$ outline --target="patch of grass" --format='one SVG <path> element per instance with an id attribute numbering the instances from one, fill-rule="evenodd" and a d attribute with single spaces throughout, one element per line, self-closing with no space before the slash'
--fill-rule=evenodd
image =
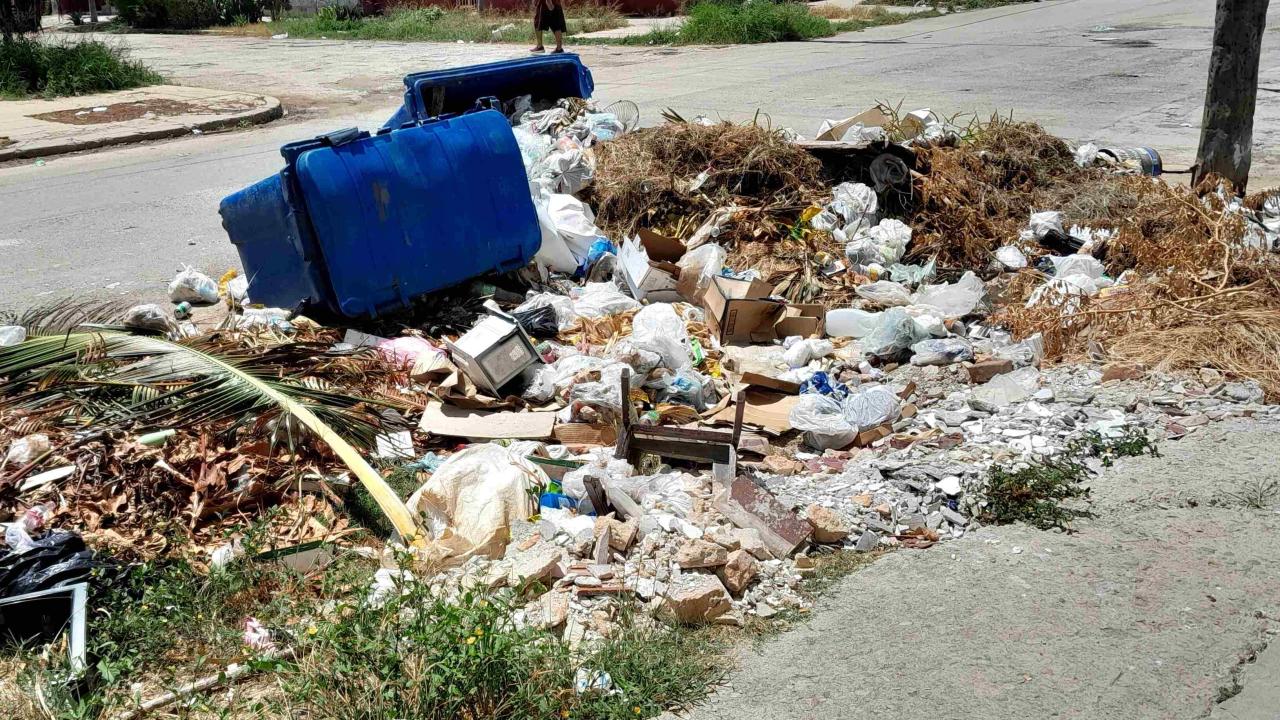
<path id="1" fill-rule="evenodd" d="M 356 483 L 350 492 L 346 505 L 346 509 L 352 519 L 379 537 L 388 538 L 392 536 L 394 529 L 390 521 L 363 484 Z M 419 478 L 417 471 L 398 466 L 384 479 L 401 500 L 407 500 L 413 492 L 421 486 L 423 479 Z"/>
<path id="2" fill-rule="evenodd" d="M 454 598 L 443 595 L 424 583 L 407 582 L 400 593 L 378 609 L 362 606 L 339 611 L 343 618 L 300 640 L 302 658 L 284 686 L 294 705 L 337 720 L 412 718 L 424 720 L 462 718 L 644 718 L 700 700 L 720 676 L 717 662 L 720 645 L 702 631 L 664 627 L 625 617 L 607 640 L 575 655 L 565 643 L 542 631 L 517 627 L 511 616 L 517 599 L 509 593 L 466 592 Z M 608 674 L 613 692 L 577 694 L 573 688 L 578 669 Z"/>
<path id="3" fill-rule="evenodd" d="M 591 44 L 654 45 L 698 44 L 748 44 L 804 40 L 831 36 L 840 32 L 858 31 L 877 26 L 907 22 L 913 19 L 938 15 L 935 10 L 911 15 L 891 12 L 878 8 L 836 8 L 828 7 L 810 8 L 807 4 L 787 1 L 751 0 L 736 2 L 729 0 L 704 0 L 688 8 L 688 20 L 682 25 L 659 26 L 646 34 L 621 38 L 580 39 L 579 42 Z"/>
<path id="4" fill-rule="evenodd" d="M 1067 454 L 1082 454 L 1089 457 L 1096 457 L 1101 460 L 1104 467 L 1112 467 L 1115 459 L 1121 457 L 1135 457 L 1145 455 L 1159 457 L 1158 447 L 1141 427 L 1129 425 L 1124 427 L 1121 435 L 1117 437 L 1106 437 L 1097 431 L 1089 431 L 1082 438 L 1072 442 L 1067 449 Z"/>
<path id="5" fill-rule="evenodd" d="M 130 59 L 125 49 L 97 41 L 44 42 L 34 38 L 16 38 L 10 43 L 0 43 L 0 99 L 19 99 L 38 96 L 47 98 L 79 95 L 128 89 L 165 82 L 164 78 L 141 63 Z"/>
<path id="6" fill-rule="evenodd" d="M 1262 478 L 1255 478 L 1242 482 L 1240 492 L 1228 492 L 1227 495 L 1250 509 L 1261 510 L 1270 510 L 1280 503 L 1280 481 Z"/>
<path id="7" fill-rule="evenodd" d="M 315 578 L 304 576 L 275 561 L 254 559 L 265 535 L 265 523 L 249 531 L 244 540 L 245 556 L 205 575 L 185 561 L 137 564 L 123 568 L 114 580 L 100 576 L 94 583 L 104 589 L 91 598 L 87 635 L 90 668 L 83 681 L 70 683 L 64 661 L 54 653 L 46 660 L 28 662 L 22 684 L 27 694 L 41 693 L 59 718 L 93 718 L 112 715 L 130 702 L 130 686 L 137 681 L 148 688 L 148 696 L 224 668 L 230 662 L 243 661 L 246 652 L 241 640 L 244 619 L 253 616 L 280 634 L 305 634 L 299 624 L 325 603 L 364 593 L 376 563 L 345 553 Z"/>
<path id="8" fill-rule="evenodd" d="M 981 497 L 983 504 L 978 508 L 977 517 L 981 522 L 989 524 L 1004 524 L 1024 522 L 1037 528 L 1069 530 L 1069 524 L 1076 519 L 1091 516 L 1088 511 L 1062 505 L 1066 501 L 1087 497 L 1090 491 L 1082 484 L 1088 473 L 1087 468 L 1073 457 L 1062 456 L 1038 462 L 1012 467 L 993 467 L 989 471 Z"/>
<path id="9" fill-rule="evenodd" d="M 414 41 L 527 42 L 532 40 L 531 16 L 527 14 L 446 10 L 436 6 L 418 8 L 406 7 L 394 9 L 382 16 L 344 16 L 331 7 L 325 7 L 313 16 L 291 16 L 270 25 L 271 34 L 286 32 L 292 37 L 307 38 Z M 624 26 L 627 21 L 613 8 L 593 6 L 589 9 L 585 5 L 580 8 L 569 7 L 566 12 L 573 15 L 567 19 L 569 36 Z M 262 34 L 253 24 L 240 29 L 245 34 Z"/>
<path id="10" fill-rule="evenodd" d="M 689 9 L 688 18 L 680 29 L 681 42 L 689 44 L 747 44 L 805 40 L 833 35 L 836 31 L 829 20 L 810 13 L 807 5 L 791 2 L 774 3 L 767 0 L 750 0 L 740 4 L 713 2 L 699 2 Z"/>

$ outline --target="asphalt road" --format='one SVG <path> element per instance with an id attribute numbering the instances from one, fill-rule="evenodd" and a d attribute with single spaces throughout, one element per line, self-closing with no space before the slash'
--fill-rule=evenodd
<path id="1" fill-rule="evenodd" d="M 1212 30 L 1213 3 L 1206 0 L 1050 0 L 917 21 L 814 42 L 716 48 L 585 48 L 582 54 L 595 73 L 598 98 L 636 100 L 646 122 L 657 122 L 661 109 L 742 120 L 761 112 L 771 121 L 811 135 L 822 119 L 848 116 L 882 100 L 948 113 L 1003 113 L 1036 120 L 1067 138 L 1156 146 L 1172 168 L 1190 164 L 1197 140 Z M 141 300 L 163 300 L 163 286 L 183 262 L 215 275 L 239 263 L 215 213 L 221 197 L 278 170 L 280 145 L 348 125 L 378 126 L 399 102 L 399 78 L 408 72 L 523 55 L 521 46 L 507 46 L 244 39 L 209 36 L 133 35 L 111 37 L 181 84 L 264 92 L 281 98 L 292 112 L 287 120 L 262 128 L 75 155 L 0 168 L 0 246 L 4 280 L 0 311 L 68 295 L 120 296 Z M 1255 187 L 1280 182 L 1280 153 L 1275 122 L 1280 113 L 1280 52 L 1276 41 L 1280 7 L 1273 7 L 1265 43 L 1255 133 Z"/>

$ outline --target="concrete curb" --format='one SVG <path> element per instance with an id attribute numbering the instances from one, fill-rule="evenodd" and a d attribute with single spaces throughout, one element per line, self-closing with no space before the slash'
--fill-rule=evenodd
<path id="1" fill-rule="evenodd" d="M 40 144 L 17 148 L 0 148 L 0 162 L 51 156 L 104 147 L 178 137 L 191 134 L 193 130 L 213 131 L 244 124 L 263 124 L 283 117 L 283 106 L 277 98 L 261 94 L 266 106 L 201 122 L 182 125 L 172 125 L 151 130 L 136 131 L 81 140 L 70 138 L 47 144 Z"/>

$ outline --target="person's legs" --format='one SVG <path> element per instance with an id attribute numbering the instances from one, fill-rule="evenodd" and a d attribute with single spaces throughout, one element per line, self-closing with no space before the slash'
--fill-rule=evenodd
<path id="1" fill-rule="evenodd" d="M 543 31 L 540 29 L 535 30 L 536 43 L 535 47 L 530 50 L 533 52 L 544 51 L 543 38 Z"/>
<path id="2" fill-rule="evenodd" d="M 559 30 L 554 30 L 553 34 L 556 44 L 556 46 L 553 52 L 560 53 L 564 51 L 563 46 L 563 32 Z M 541 42 L 539 42 L 539 46 L 541 46 Z"/>

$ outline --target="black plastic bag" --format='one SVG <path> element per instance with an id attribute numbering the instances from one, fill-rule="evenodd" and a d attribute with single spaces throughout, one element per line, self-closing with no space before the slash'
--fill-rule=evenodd
<path id="1" fill-rule="evenodd" d="M 559 332 L 558 320 L 554 306 L 547 305 L 529 310 L 512 314 L 528 335 L 538 338 L 555 338 Z"/>

